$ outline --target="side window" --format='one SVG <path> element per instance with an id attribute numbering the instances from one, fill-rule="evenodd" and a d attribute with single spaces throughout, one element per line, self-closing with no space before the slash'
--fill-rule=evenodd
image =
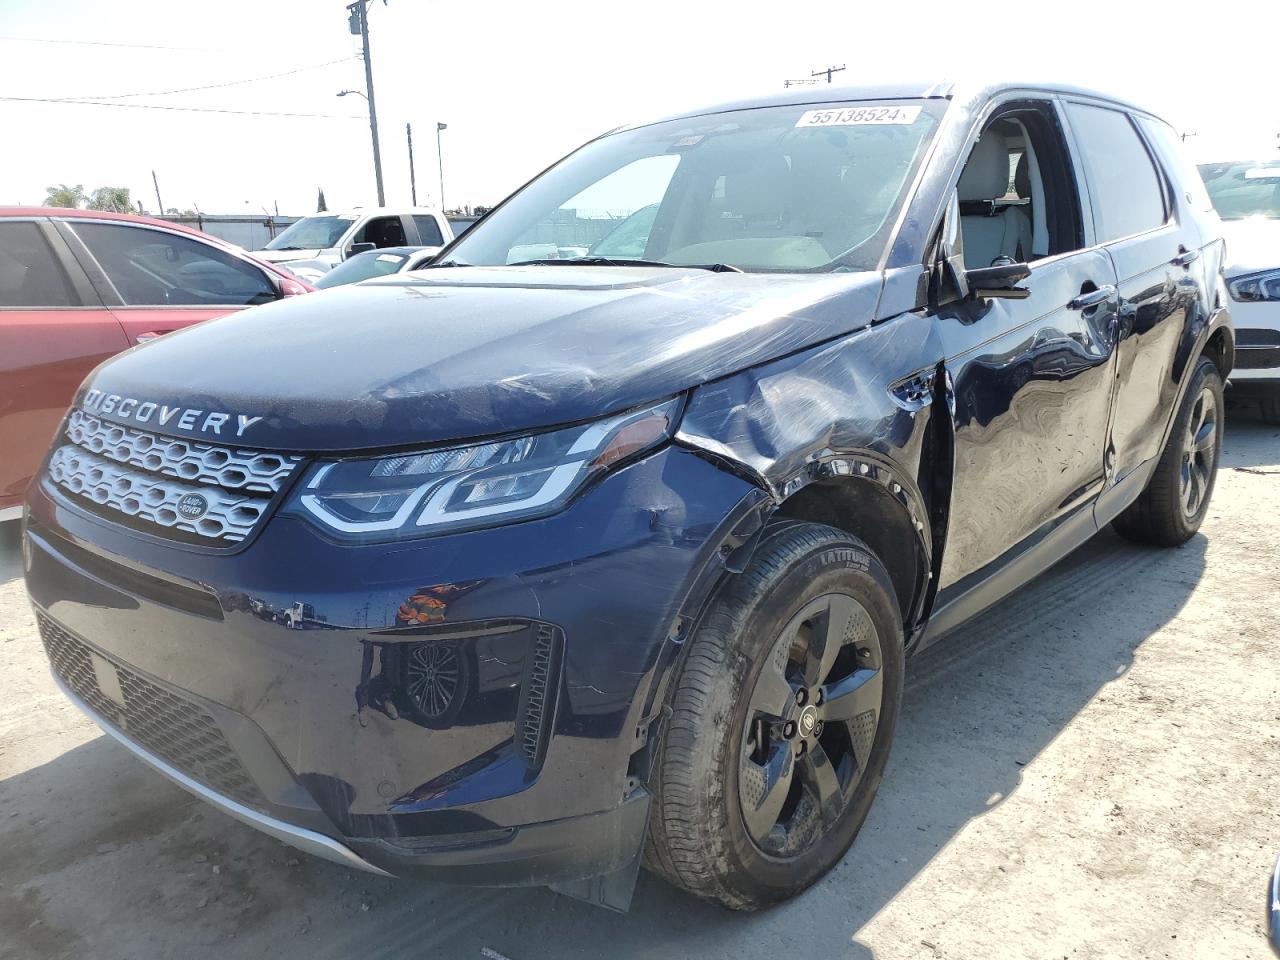
<path id="1" fill-rule="evenodd" d="M 358 233 L 353 242 L 373 243 L 376 247 L 381 248 L 407 245 L 403 224 L 398 216 L 372 217 Z"/>
<path id="2" fill-rule="evenodd" d="M 1099 241 L 1104 243 L 1157 228 L 1166 221 L 1165 202 L 1158 175 L 1151 158 L 1126 114 L 1112 109 L 1068 102 L 1066 110 L 1086 167 Z"/>
<path id="3" fill-rule="evenodd" d="M 444 242 L 438 223 L 434 217 L 425 215 L 414 215 L 412 219 L 418 231 L 421 244 L 425 246 L 442 246 Z"/>
<path id="4" fill-rule="evenodd" d="M 971 150 L 957 186 L 966 266 L 972 269 L 998 262 L 1030 262 L 1079 250 L 1083 245 L 1078 188 L 1057 115 L 1052 105 L 1043 101 L 1021 101 L 1009 104 L 985 128 Z"/>
<path id="5" fill-rule="evenodd" d="M 32 222 L 0 222 L 0 308 L 79 306 L 79 302 L 66 275 L 38 226 Z"/>
<path id="6" fill-rule="evenodd" d="M 277 299 L 276 290 L 262 270 L 230 254 L 194 239 L 171 233 L 136 226 L 98 223 L 77 223 L 72 227 L 107 274 L 127 306 L 184 305 L 206 306 L 223 305 L 248 306 Z"/>
<path id="7" fill-rule="evenodd" d="M 1193 210 L 1206 213 L 1214 212 L 1214 207 L 1199 171 L 1191 161 L 1176 133 L 1167 123 L 1150 117 L 1138 117 L 1138 123 L 1175 181 L 1177 189 L 1185 195 Z"/>

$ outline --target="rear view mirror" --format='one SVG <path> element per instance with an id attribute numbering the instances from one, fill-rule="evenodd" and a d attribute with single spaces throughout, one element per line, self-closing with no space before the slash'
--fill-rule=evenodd
<path id="1" fill-rule="evenodd" d="M 347 249 L 346 256 L 349 257 L 377 249 L 376 244 L 369 242 L 352 243 Z"/>
<path id="2" fill-rule="evenodd" d="M 1030 291 L 1016 285 L 1031 275 L 1031 269 L 1027 263 L 1007 263 L 989 267 L 967 270 L 965 274 L 966 283 L 971 295 L 980 298 L 997 298 L 1024 299 L 1030 296 Z"/>

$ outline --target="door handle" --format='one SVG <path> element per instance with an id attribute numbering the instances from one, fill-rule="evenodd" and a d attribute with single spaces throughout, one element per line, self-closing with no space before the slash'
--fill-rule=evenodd
<path id="1" fill-rule="evenodd" d="M 138 344 L 144 343 L 158 338 L 170 331 L 149 331 L 137 335 L 135 339 Z"/>
<path id="2" fill-rule="evenodd" d="M 1112 298 L 1116 293 L 1116 287 L 1108 284 L 1086 293 L 1082 293 L 1067 304 L 1068 308 L 1075 310 L 1084 310 L 1098 305 Z"/>
<path id="3" fill-rule="evenodd" d="M 1200 251 L 1195 249 L 1189 250 L 1183 247 L 1179 247 L 1180 253 L 1171 260 L 1171 264 L 1183 267 L 1187 267 L 1198 259 L 1200 255 Z"/>

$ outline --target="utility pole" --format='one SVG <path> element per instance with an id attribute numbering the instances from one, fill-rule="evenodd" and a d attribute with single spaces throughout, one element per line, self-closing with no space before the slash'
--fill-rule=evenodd
<path id="1" fill-rule="evenodd" d="M 163 215 L 165 211 L 161 200 L 157 177 L 153 168 L 152 172 L 158 207 L 159 207 L 159 215 Z"/>
<path id="2" fill-rule="evenodd" d="M 1187 132 L 1183 132 L 1180 136 L 1181 141 L 1184 143 L 1186 142 L 1188 138 L 1196 136 L 1198 132 L 1192 131 Z"/>
<path id="3" fill-rule="evenodd" d="M 443 181 L 443 165 L 441 141 L 441 132 L 447 129 L 447 123 L 437 122 L 437 147 L 439 170 L 440 212 L 443 214 L 445 210 L 445 203 Z"/>
<path id="4" fill-rule="evenodd" d="M 385 206 L 385 196 L 384 192 L 371 63 L 367 5 L 372 0 L 357 0 L 347 7 L 349 14 L 349 29 L 352 34 L 358 34 L 362 37 L 363 56 L 366 78 L 367 99 L 371 132 L 378 207 Z"/>
<path id="5" fill-rule="evenodd" d="M 784 88 L 789 88 L 793 86 L 800 86 L 813 85 L 818 82 L 814 79 L 788 79 L 784 81 Z"/>
<path id="6" fill-rule="evenodd" d="M 413 147 L 411 127 L 411 123 L 406 123 L 406 134 L 408 147 L 409 169 L 411 184 L 411 201 L 413 206 L 417 207 L 416 190 L 416 180 L 414 164 Z"/>
<path id="7" fill-rule="evenodd" d="M 828 83 L 832 83 L 832 75 L 836 72 L 845 71 L 846 65 L 832 66 L 812 72 L 811 76 L 815 78 L 825 74 Z"/>

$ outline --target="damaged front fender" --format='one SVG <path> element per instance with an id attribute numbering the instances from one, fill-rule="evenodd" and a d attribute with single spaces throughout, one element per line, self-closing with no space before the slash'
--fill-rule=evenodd
<path id="1" fill-rule="evenodd" d="M 798 515 L 841 527 L 866 541 L 895 574 L 909 637 L 925 618 L 938 543 L 933 533 L 944 515 L 949 476 L 950 417 L 944 408 L 936 419 L 933 411 L 943 353 L 933 318 L 909 312 L 885 322 L 694 390 L 675 440 L 757 484 L 768 496 L 770 511 L 797 516 L 789 507 L 816 502 L 814 484 L 829 490 L 851 485 L 874 494 L 822 498 L 822 508 L 805 506 Z M 733 559 L 746 564 L 739 551 Z"/>

